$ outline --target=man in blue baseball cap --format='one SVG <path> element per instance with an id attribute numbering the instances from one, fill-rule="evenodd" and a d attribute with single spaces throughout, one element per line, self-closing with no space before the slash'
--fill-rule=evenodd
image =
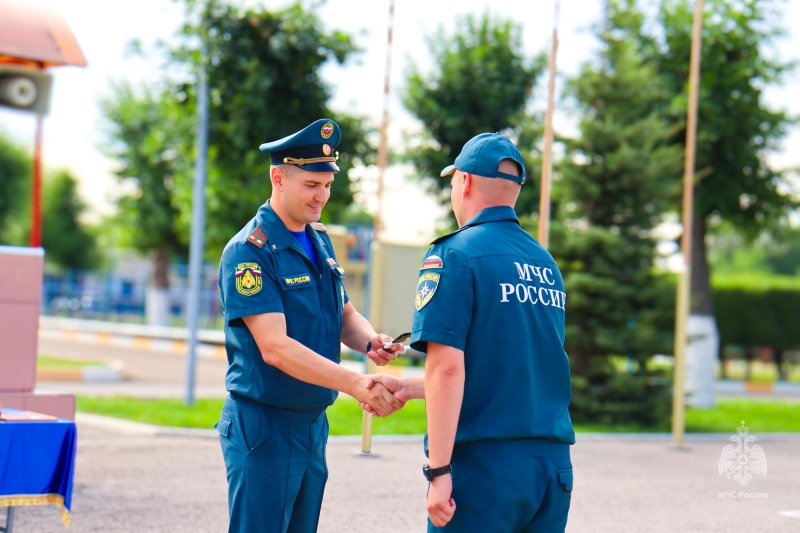
<path id="1" fill-rule="evenodd" d="M 385 417 L 404 405 L 370 377 L 339 366 L 341 343 L 368 356 L 380 366 L 394 359 L 402 344 L 389 345 L 393 338 L 377 332 L 349 301 L 344 285 L 345 271 L 337 261 L 330 238 L 319 220 L 338 170 L 336 149 L 342 136 L 338 125 L 329 119 L 320 119 L 294 134 L 260 146 L 261 151 L 270 152 L 272 196 L 226 246 L 220 262 L 219 286 L 224 315 L 225 344 L 229 366 L 225 377 L 228 394 L 217 426 L 227 471 L 230 532 L 253 533 L 316 532 L 327 473 L 325 453 L 329 425 L 324 411 L 342 390 Z"/>
<path id="2" fill-rule="evenodd" d="M 514 208 L 526 175 L 524 160 L 516 146 L 500 133 L 482 133 L 467 142 L 453 164 L 440 173 L 450 177 L 452 210 L 460 227 L 453 233 L 436 239 L 421 263 L 411 337 L 411 347 L 426 353 L 425 378 L 376 377 L 400 399 L 426 398 L 427 424 L 426 451 L 430 462 L 422 470 L 430 484 L 427 497 L 428 531 L 491 533 L 548 533 L 565 531 L 572 487 L 570 445 L 576 442 L 568 410 L 571 394 L 569 363 L 564 348 L 566 294 L 562 276 L 551 254 L 520 227 Z"/>

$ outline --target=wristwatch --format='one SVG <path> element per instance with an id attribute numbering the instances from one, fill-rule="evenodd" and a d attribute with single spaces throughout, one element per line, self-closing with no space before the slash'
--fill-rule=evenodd
<path id="1" fill-rule="evenodd" d="M 430 467 L 427 463 L 422 468 L 423 473 L 426 479 L 430 482 L 436 477 L 443 475 L 448 474 L 452 472 L 452 467 L 449 463 L 448 465 L 432 469 Z"/>

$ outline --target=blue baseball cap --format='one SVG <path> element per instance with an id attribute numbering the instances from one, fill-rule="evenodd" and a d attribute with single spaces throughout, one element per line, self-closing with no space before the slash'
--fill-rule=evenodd
<path id="1" fill-rule="evenodd" d="M 472 174 L 489 178 L 502 178 L 524 184 L 526 175 L 524 161 L 520 152 L 511 140 L 499 133 L 482 133 L 469 140 L 463 147 L 454 164 L 447 167 L 441 171 L 440 176 L 444 177 L 450 175 L 457 169 Z M 500 164 L 505 159 L 511 159 L 520 166 L 520 177 L 498 171 Z"/>
<path id="2" fill-rule="evenodd" d="M 316 121 L 297 132 L 293 134 L 278 140 L 261 144 L 259 149 L 264 152 L 269 152 L 271 164 L 276 165 L 287 164 L 296 165 L 301 169 L 313 172 L 337 172 L 341 169 L 335 164 L 338 159 L 338 154 L 335 150 L 341 139 L 340 127 L 332 120 L 324 118 Z"/>

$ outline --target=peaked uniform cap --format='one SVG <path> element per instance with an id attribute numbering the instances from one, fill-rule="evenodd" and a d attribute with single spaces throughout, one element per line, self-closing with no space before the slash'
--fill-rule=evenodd
<path id="1" fill-rule="evenodd" d="M 521 184 L 525 182 L 526 173 L 524 161 L 520 152 L 513 142 L 500 133 L 482 133 L 469 140 L 463 147 L 454 164 L 447 167 L 440 173 L 441 178 L 450 175 L 457 169 L 472 174 L 489 178 L 504 178 Z M 520 166 L 520 177 L 498 171 L 500 164 L 505 159 L 511 159 Z"/>
<path id="2" fill-rule="evenodd" d="M 270 160 L 273 165 L 289 164 L 296 165 L 301 169 L 313 172 L 338 172 L 339 168 L 336 164 L 339 154 L 335 150 L 341 139 L 341 131 L 339 125 L 330 119 L 324 118 L 316 121 L 297 132 L 278 140 L 264 143 L 259 146 L 261 151 L 270 153 Z"/>

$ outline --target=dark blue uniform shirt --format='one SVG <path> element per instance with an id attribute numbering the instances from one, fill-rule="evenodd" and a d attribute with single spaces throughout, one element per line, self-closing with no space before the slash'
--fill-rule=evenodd
<path id="1" fill-rule="evenodd" d="M 457 231 L 434 241 L 421 266 L 412 331 L 412 348 L 425 352 L 429 341 L 461 349 L 465 355 L 465 388 L 455 444 L 486 439 L 540 438 L 573 444 L 575 437 L 568 411 L 571 395 L 569 363 L 564 344 L 566 294 L 561 274 L 551 254 L 520 227 L 515 211 L 509 207 L 486 208 Z"/>
<path id="2" fill-rule="evenodd" d="M 317 264 L 311 261 L 295 238 L 272 209 L 268 201 L 246 225 L 227 244 L 222 255 L 219 272 L 219 286 L 225 321 L 225 342 L 229 366 L 226 377 L 227 390 L 261 403 L 282 408 L 305 410 L 323 409 L 334 402 L 337 391 L 300 381 L 265 363 L 252 335 L 241 318 L 264 313 L 284 313 L 288 336 L 336 363 L 340 362 L 342 315 L 344 306 L 349 300 L 343 284 L 344 271 L 336 259 L 331 241 L 327 234 L 306 226 L 306 231 L 316 252 Z"/>

